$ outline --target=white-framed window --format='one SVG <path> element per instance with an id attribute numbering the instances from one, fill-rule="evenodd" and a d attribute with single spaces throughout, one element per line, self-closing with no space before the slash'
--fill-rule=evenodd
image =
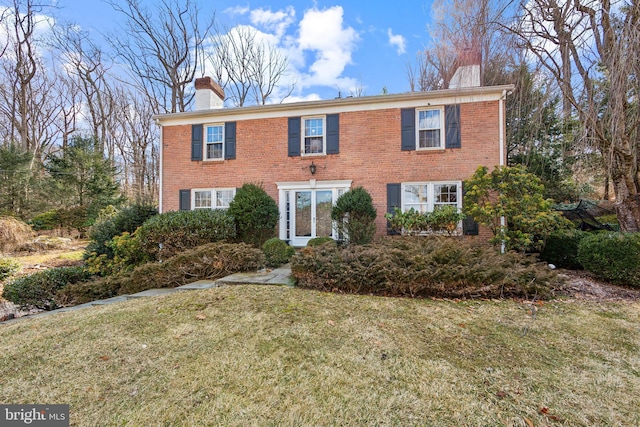
<path id="1" fill-rule="evenodd" d="M 418 124 L 416 127 L 416 150 L 439 149 L 444 148 L 444 110 L 441 106 L 440 108 L 420 109 L 416 109 L 416 120 Z"/>
<path id="2" fill-rule="evenodd" d="M 326 150 L 326 137 L 325 133 L 326 125 L 324 116 L 320 116 L 316 117 L 303 117 L 302 120 L 302 136 L 303 134 L 301 151 L 302 155 L 312 155 L 325 154 Z"/>
<path id="3" fill-rule="evenodd" d="M 462 188 L 461 181 L 452 181 L 448 182 L 426 182 L 402 183 L 402 190 L 401 198 L 402 206 L 402 211 L 406 212 L 413 209 L 421 213 L 432 212 L 436 206 L 451 205 L 457 207 L 460 211 L 462 208 Z"/>
<path id="4" fill-rule="evenodd" d="M 230 203 L 234 199 L 236 188 L 223 188 L 219 189 L 192 189 L 192 209 L 224 209 L 228 208 Z"/>
<path id="5" fill-rule="evenodd" d="M 205 125 L 205 160 L 224 160 L 224 125 L 222 124 Z"/>

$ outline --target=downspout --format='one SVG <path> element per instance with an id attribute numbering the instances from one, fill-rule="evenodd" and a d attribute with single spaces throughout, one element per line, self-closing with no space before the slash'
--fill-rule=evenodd
<path id="1" fill-rule="evenodd" d="M 499 100 L 499 155 L 500 157 L 499 162 L 499 166 L 501 167 L 505 166 L 505 120 L 505 102 L 508 92 L 504 89 L 502 95 Z M 506 219 L 503 215 L 500 219 L 501 230 L 504 232 L 506 226 Z M 506 250 L 506 245 L 504 239 L 501 243 L 501 253 L 505 254 Z"/>
<path id="2" fill-rule="evenodd" d="M 160 127 L 159 150 L 159 181 L 158 185 L 159 185 L 158 193 L 159 197 L 158 212 L 163 214 L 163 208 L 162 204 L 163 198 L 163 127 L 160 123 L 160 119 L 156 119 L 155 124 Z"/>

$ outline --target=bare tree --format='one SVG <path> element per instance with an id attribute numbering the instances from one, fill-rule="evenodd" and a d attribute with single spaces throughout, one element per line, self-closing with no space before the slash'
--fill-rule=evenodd
<path id="1" fill-rule="evenodd" d="M 497 84 L 494 74 L 486 74 L 486 65 L 496 63 L 501 64 L 488 70 L 500 69 L 512 54 L 509 32 L 501 31 L 501 27 L 507 19 L 504 15 L 504 5 L 502 1 L 493 2 L 486 0 L 439 0 L 433 4 L 434 22 L 429 28 L 431 42 L 423 51 L 419 52 L 416 59 L 417 65 L 407 64 L 407 76 L 412 90 L 432 90 L 448 88 L 449 83 L 457 68 L 460 55 L 466 52 L 470 52 L 482 59 L 481 80 L 482 84 Z"/>
<path id="2" fill-rule="evenodd" d="M 228 98 L 233 105 L 239 107 L 251 102 L 263 106 L 280 88 L 281 80 L 286 74 L 288 60 L 274 45 L 259 39 L 257 30 L 248 26 L 237 26 L 229 30 L 217 29 L 213 47 L 209 60 L 214 71 L 214 77 L 222 86 Z M 294 84 L 290 83 L 284 93 L 279 94 L 280 102 L 290 96 L 294 89 Z"/>
<path id="3" fill-rule="evenodd" d="M 91 134 L 100 146 L 101 151 L 107 148 L 109 158 L 113 160 L 113 149 L 109 139 L 109 119 L 113 113 L 112 109 L 110 80 L 115 80 L 108 73 L 110 66 L 102 50 L 89 38 L 87 33 L 80 30 L 75 25 L 59 26 L 54 33 L 54 47 L 58 51 L 67 71 L 70 76 L 67 80 L 68 86 L 71 91 L 80 92 L 83 96 L 83 103 L 86 109 L 86 120 L 91 126 Z"/>
<path id="4" fill-rule="evenodd" d="M 538 60 L 555 79 L 562 92 L 565 114 L 575 114 L 583 127 L 582 139 L 585 143 L 603 153 L 608 174 L 612 181 L 616 199 L 616 210 L 621 229 L 625 231 L 640 231 L 640 196 L 639 163 L 638 159 L 640 115 L 638 108 L 638 95 L 640 88 L 637 77 L 639 71 L 638 58 L 640 54 L 640 5 L 636 2 L 626 3 L 607 0 L 576 0 L 562 4 L 554 0 L 531 0 L 520 4 L 521 16 L 520 25 L 514 30 L 521 42 Z"/>
<path id="5" fill-rule="evenodd" d="M 125 17 L 124 35 L 111 35 L 108 40 L 129 69 L 138 89 L 147 96 L 147 100 L 160 100 L 154 113 L 186 111 L 194 95 L 188 90 L 202 59 L 204 43 L 214 20 L 201 27 L 199 20 L 203 15 L 193 0 L 162 0 L 153 4 L 156 8 L 152 11 L 142 5 L 139 0 L 124 0 L 120 2 L 109 1 L 113 8 Z"/>

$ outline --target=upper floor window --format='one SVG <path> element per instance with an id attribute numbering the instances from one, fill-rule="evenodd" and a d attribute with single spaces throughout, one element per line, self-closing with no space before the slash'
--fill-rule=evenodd
<path id="1" fill-rule="evenodd" d="M 224 159 L 224 125 L 220 124 L 210 125 L 206 126 L 205 153 L 205 160 L 220 160 Z"/>
<path id="2" fill-rule="evenodd" d="M 325 154 L 325 121 L 324 117 L 312 117 L 310 118 L 303 118 L 303 142 L 302 153 L 303 155 L 316 154 Z"/>
<path id="3" fill-rule="evenodd" d="M 417 149 L 434 149 L 444 148 L 444 139 L 443 124 L 444 114 L 441 108 L 418 110 L 417 111 L 418 126 L 416 127 L 417 135 Z"/>
<path id="4" fill-rule="evenodd" d="M 224 209 L 228 208 L 235 195 L 235 188 L 228 189 L 193 189 L 193 209 Z"/>

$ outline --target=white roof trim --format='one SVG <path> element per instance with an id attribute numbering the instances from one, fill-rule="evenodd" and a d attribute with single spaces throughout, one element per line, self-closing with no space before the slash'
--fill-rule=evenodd
<path id="1" fill-rule="evenodd" d="M 424 92 L 413 92 L 401 94 L 362 97 L 342 98 L 332 100 L 310 101 L 294 103 L 217 109 L 158 115 L 153 116 L 157 124 L 163 126 L 208 123 L 215 121 L 223 122 L 229 121 L 287 117 L 373 110 L 435 106 L 476 102 L 497 101 L 502 97 L 504 91 L 513 90 L 513 85 L 466 88 Z"/>

